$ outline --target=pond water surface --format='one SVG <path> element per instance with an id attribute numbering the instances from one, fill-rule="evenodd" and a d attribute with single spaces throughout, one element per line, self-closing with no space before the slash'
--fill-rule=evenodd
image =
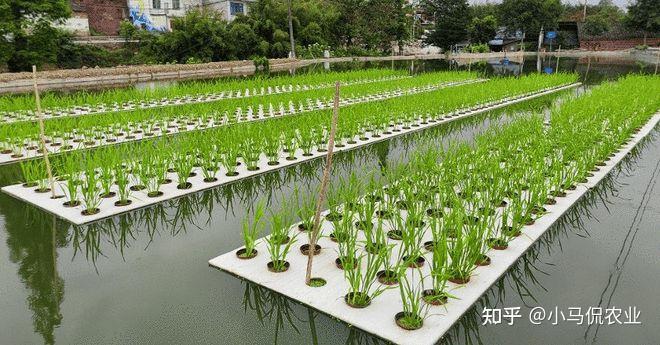
<path id="1" fill-rule="evenodd" d="M 129 343 L 162 344 L 372 344 L 381 342 L 356 329 L 207 266 L 208 259 L 241 246 L 239 230 L 247 208 L 257 200 L 265 200 L 276 210 L 282 197 L 290 196 L 295 188 L 315 188 L 322 168 L 320 160 L 282 171 L 211 190 L 85 226 L 75 227 L 5 195 L 0 195 L 0 344 L 125 344 Z M 585 198 L 498 282 L 443 340 L 447 343 L 472 344 L 655 344 L 660 338 L 660 315 L 657 288 L 660 284 L 658 253 L 660 214 L 660 186 L 656 186 L 660 172 L 660 128 L 656 128 L 651 137 L 608 179 Z M 360 175 L 385 170 L 389 162 L 405 160 L 409 151 L 430 142 L 471 141 L 473 137 L 489 127 L 503 125 L 516 111 L 542 111 L 569 93 L 564 93 L 475 117 L 339 155 L 333 179 L 355 172 Z M 637 307 L 642 325 L 603 325 L 599 327 L 566 323 L 533 325 L 524 316 L 512 325 L 481 326 L 483 308 L 521 307 L 522 314 L 537 305 L 546 309 L 599 306 Z M 577 71 L 589 85 L 630 72 L 649 71 L 650 67 L 627 61 L 591 61 L 562 58 L 559 70 Z M 487 75 L 537 72 L 536 59 L 520 64 L 485 63 L 468 66 Z M 458 67 L 445 61 L 417 61 L 415 71 L 439 70 Z M 15 181 L 18 171 L 16 166 L 1 167 L 2 185 Z M 332 68 L 363 68 L 366 64 L 343 64 Z M 555 59 L 540 63 L 543 68 L 556 65 Z M 411 68 L 410 63 L 396 63 L 394 68 Z"/>

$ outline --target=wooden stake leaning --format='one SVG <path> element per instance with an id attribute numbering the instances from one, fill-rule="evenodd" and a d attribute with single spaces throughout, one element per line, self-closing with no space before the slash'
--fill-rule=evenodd
<path id="1" fill-rule="evenodd" d="M 332 120 L 327 149 L 326 162 L 321 183 L 314 219 L 314 224 L 309 243 L 307 267 L 305 280 L 307 285 L 309 286 L 311 281 L 311 276 L 314 253 L 320 229 L 320 214 L 327 190 L 327 186 L 331 171 L 332 165 L 332 159 L 334 147 L 334 141 L 337 127 L 339 107 L 339 97 L 340 83 L 338 80 L 335 85 L 335 90 Z"/>
<path id="2" fill-rule="evenodd" d="M 44 160 L 46 165 L 46 169 L 48 174 L 48 178 L 51 191 L 51 196 L 54 200 L 56 197 L 53 178 L 50 163 L 48 157 L 48 151 L 46 147 L 44 129 L 44 125 L 43 118 L 41 110 L 39 93 L 37 81 L 36 65 L 32 65 L 33 77 L 33 81 L 35 97 L 39 127 L 40 131 L 40 138 L 41 148 Z"/>

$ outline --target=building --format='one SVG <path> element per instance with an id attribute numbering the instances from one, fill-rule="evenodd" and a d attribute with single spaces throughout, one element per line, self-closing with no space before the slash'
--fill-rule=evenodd
<path id="1" fill-rule="evenodd" d="M 63 27 L 77 35 L 81 36 L 94 35 L 102 35 L 113 36 L 118 34 L 119 30 L 120 22 L 128 17 L 128 9 L 126 0 L 71 0 L 70 4 L 72 12 L 72 17 L 67 20 Z"/>
<path id="2" fill-rule="evenodd" d="M 171 18 L 184 16 L 186 12 L 196 8 L 214 10 L 222 13 L 227 21 L 231 21 L 238 15 L 247 13 L 248 4 L 254 0 L 128 0 L 129 18 L 134 24 L 147 30 L 167 31 L 171 29 Z"/>
<path id="3" fill-rule="evenodd" d="M 498 52 L 510 52 L 517 51 L 521 50 L 524 37 L 524 34 L 519 30 L 515 32 L 511 32 L 505 28 L 500 28 L 497 32 L 495 38 L 489 41 L 488 45 L 491 51 Z"/>
<path id="4" fill-rule="evenodd" d="M 247 14 L 249 4 L 255 0 L 202 0 L 202 4 L 205 8 L 209 8 L 224 14 L 226 20 L 231 21 L 238 15 L 244 14 L 243 15 Z"/>

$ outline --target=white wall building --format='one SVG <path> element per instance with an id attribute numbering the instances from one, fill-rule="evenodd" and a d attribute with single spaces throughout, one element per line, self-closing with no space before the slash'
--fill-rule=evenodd
<path id="1" fill-rule="evenodd" d="M 128 4 L 130 16 L 135 24 L 143 27 L 148 30 L 171 30 L 171 18 L 184 16 L 187 11 L 196 8 L 202 8 L 214 10 L 223 14 L 226 20 L 230 21 L 240 14 L 247 14 L 248 4 L 254 0 L 128 0 Z"/>

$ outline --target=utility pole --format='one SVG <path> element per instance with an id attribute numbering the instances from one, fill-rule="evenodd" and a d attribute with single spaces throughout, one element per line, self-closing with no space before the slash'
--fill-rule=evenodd
<path id="1" fill-rule="evenodd" d="M 290 43 L 291 47 L 290 56 L 292 59 L 296 59 L 295 44 L 293 31 L 292 16 L 292 0 L 288 0 L 288 21 L 289 31 Z"/>

